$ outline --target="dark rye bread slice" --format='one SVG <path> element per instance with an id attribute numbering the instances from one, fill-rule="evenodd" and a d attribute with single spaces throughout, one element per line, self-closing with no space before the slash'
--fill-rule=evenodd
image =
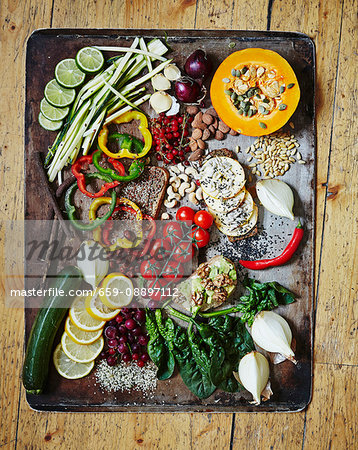
<path id="1" fill-rule="evenodd" d="M 141 210 L 145 214 L 149 215 L 155 219 L 158 217 L 162 203 L 164 199 L 169 179 L 169 173 L 165 168 L 153 166 L 147 166 L 140 177 L 127 183 L 122 183 L 116 190 L 118 195 L 127 198 L 135 203 Z"/>
<path id="2" fill-rule="evenodd" d="M 201 166 L 204 162 L 213 157 L 223 156 L 231 158 L 237 160 L 237 156 L 235 152 L 226 148 L 222 148 L 220 149 L 216 149 L 212 151 L 208 154 L 203 157 L 199 162 L 199 163 Z"/>

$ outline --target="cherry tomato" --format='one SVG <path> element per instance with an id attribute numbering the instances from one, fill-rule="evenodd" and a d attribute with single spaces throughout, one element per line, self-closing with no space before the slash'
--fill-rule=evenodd
<path id="1" fill-rule="evenodd" d="M 192 234 L 191 232 L 191 236 L 193 239 L 194 243 L 193 245 L 198 248 L 200 248 L 204 247 L 209 243 L 210 237 L 210 233 L 206 230 L 203 229 L 199 227 L 195 228 L 194 228 Z"/>
<path id="2" fill-rule="evenodd" d="M 164 226 L 163 233 L 164 238 L 173 244 L 176 243 L 180 242 L 180 241 L 183 237 L 183 232 L 181 224 L 177 222 L 169 222 Z"/>
<path id="3" fill-rule="evenodd" d="M 208 211 L 203 210 L 197 212 L 194 217 L 194 223 L 200 227 L 206 230 L 210 228 L 213 223 L 213 219 L 211 215 Z"/>
<path id="4" fill-rule="evenodd" d="M 176 219 L 182 221 L 189 221 L 193 222 L 194 220 L 195 212 L 192 208 L 184 206 L 179 208 L 176 214 Z"/>
<path id="5" fill-rule="evenodd" d="M 192 243 L 193 242 L 186 241 L 182 241 L 176 248 L 173 255 L 173 258 L 177 261 L 181 263 L 185 263 L 191 261 L 192 261 L 194 255 L 195 249 Z"/>
<path id="6" fill-rule="evenodd" d="M 151 260 L 146 260 L 142 262 L 140 268 L 140 272 L 143 278 L 150 279 L 154 279 L 159 276 L 161 269 L 161 265 L 158 261 L 154 259 L 149 259 Z"/>
<path id="7" fill-rule="evenodd" d="M 172 246 L 168 240 L 164 239 L 155 239 L 152 244 L 151 246 L 150 253 L 151 257 L 157 260 L 163 260 L 164 258 L 169 256 L 172 250 Z"/>
<path id="8" fill-rule="evenodd" d="M 175 261 L 172 261 L 168 263 L 164 269 L 162 276 L 165 278 L 167 278 L 175 280 L 182 278 L 184 271 L 183 266 L 179 263 Z"/>

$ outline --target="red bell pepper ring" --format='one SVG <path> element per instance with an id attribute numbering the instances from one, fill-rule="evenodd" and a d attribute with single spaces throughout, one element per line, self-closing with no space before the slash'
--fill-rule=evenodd
<path id="1" fill-rule="evenodd" d="M 111 215 L 107 220 L 107 221 L 103 228 L 102 233 L 102 241 L 105 245 L 109 246 L 112 244 L 109 239 L 110 231 L 111 233 L 114 224 L 113 223 L 113 218 Z M 136 212 L 133 208 L 126 206 L 118 206 L 114 209 L 113 213 L 120 211 L 125 211 L 130 213 L 134 215 L 137 215 L 137 210 Z"/>
<path id="2" fill-rule="evenodd" d="M 109 189 L 117 187 L 121 183 L 118 181 L 113 181 L 109 176 L 99 173 L 92 173 L 100 179 L 105 181 L 105 183 L 98 192 L 94 193 L 89 192 L 87 189 L 85 174 L 80 171 L 86 170 L 92 162 L 92 155 L 86 155 L 81 157 L 72 165 L 71 169 L 72 173 L 76 178 L 79 190 L 85 195 L 92 198 L 98 198 L 103 196 Z M 123 170 L 124 173 L 124 167 Z"/>

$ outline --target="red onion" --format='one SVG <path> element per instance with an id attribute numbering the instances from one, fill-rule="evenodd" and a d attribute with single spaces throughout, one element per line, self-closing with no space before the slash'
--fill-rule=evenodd
<path id="1" fill-rule="evenodd" d="M 199 49 L 190 55 L 186 61 L 185 66 L 185 72 L 191 77 L 195 79 L 206 78 L 209 76 L 212 70 L 212 63 L 210 59 L 209 59 L 204 51 Z"/>
<path id="2" fill-rule="evenodd" d="M 195 103 L 198 99 L 201 93 L 201 88 L 197 82 L 187 77 L 184 77 L 177 80 L 175 84 L 175 94 L 178 100 L 187 103 Z"/>

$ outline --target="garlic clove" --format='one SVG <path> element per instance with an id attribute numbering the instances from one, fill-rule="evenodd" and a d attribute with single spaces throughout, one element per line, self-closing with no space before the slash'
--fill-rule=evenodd
<path id="1" fill-rule="evenodd" d="M 109 260 L 107 252 L 96 242 L 92 240 L 88 240 L 83 243 L 80 248 L 77 257 L 77 266 L 81 271 L 86 282 L 90 284 L 94 290 L 106 275 L 108 271 L 109 267 Z"/>
<path id="2" fill-rule="evenodd" d="M 272 311 L 261 311 L 255 318 L 252 327 L 251 332 L 254 342 L 266 351 L 281 354 L 296 364 L 295 355 L 291 348 L 292 334 L 290 327 L 285 319 Z"/>
<path id="3" fill-rule="evenodd" d="M 180 105 L 176 98 L 170 95 L 170 96 L 172 100 L 172 105 L 171 107 L 166 113 L 167 116 L 173 115 L 177 115 L 175 114 L 179 113 L 180 107 Z"/>
<path id="4" fill-rule="evenodd" d="M 266 179 L 264 180 L 260 180 L 256 185 L 257 196 L 264 207 L 273 214 L 289 218 L 294 221 L 294 216 L 292 211 L 294 204 L 294 197 L 291 188 L 283 181 L 275 179 Z"/>
<path id="5" fill-rule="evenodd" d="M 272 395 L 272 391 L 268 382 L 269 376 L 269 364 L 266 358 L 260 353 L 254 350 L 253 352 L 246 354 L 240 361 L 237 374 L 235 371 L 234 376 L 253 396 L 253 404 L 258 405 L 261 403 L 261 395 L 263 395 L 266 400 Z"/>
<path id="6" fill-rule="evenodd" d="M 156 91 L 150 98 L 150 104 L 157 114 L 170 110 L 170 109 L 172 105 L 172 99 L 170 95 L 163 91 Z"/>
<path id="7" fill-rule="evenodd" d="M 159 73 L 153 77 L 151 81 L 154 90 L 163 91 L 167 90 L 171 88 L 171 84 L 167 77 L 166 77 L 161 73 Z"/>
<path id="8" fill-rule="evenodd" d="M 168 64 L 164 69 L 164 74 L 167 79 L 171 81 L 174 81 L 180 78 L 181 76 L 181 72 L 179 68 L 174 64 Z"/>

